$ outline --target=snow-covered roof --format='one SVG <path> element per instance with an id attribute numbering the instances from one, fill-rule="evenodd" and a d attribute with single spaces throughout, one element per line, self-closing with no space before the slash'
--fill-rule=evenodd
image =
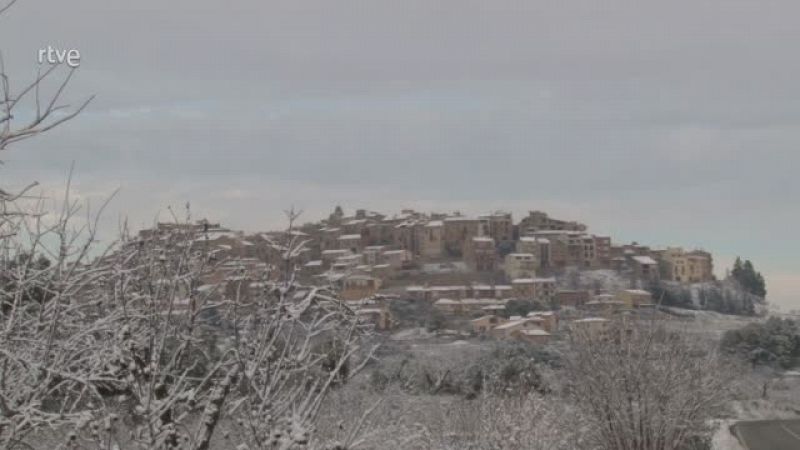
<path id="1" fill-rule="evenodd" d="M 495 329 L 499 329 L 501 330 L 513 328 L 519 326 L 523 326 L 534 320 L 525 318 L 514 319 L 514 317 L 520 317 L 518 316 L 513 316 L 510 321 L 503 324 L 497 326 Z"/>
<path id="2" fill-rule="evenodd" d="M 485 315 L 471 320 L 471 322 L 476 322 L 493 318 L 494 318 L 498 317 L 494 315 L 489 314 L 491 315 Z"/>
<path id="3" fill-rule="evenodd" d="M 444 225 L 444 222 L 440 220 L 433 220 L 431 221 L 430 221 L 424 226 L 429 227 L 440 227 Z"/>
<path id="4" fill-rule="evenodd" d="M 554 283 L 556 282 L 556 278 L 552 277 L 548 278 L 536 278 L 533 280 L 537 283 Z"/>
<path id="5" fill-rule="evenodd" d="M 349 234 L 345 235 L 342 235 L 337 238 L 339 240 L 352 240 L 361 239 L 361 235 L 359 234 Z"/>
<path id="6" fill-rule="evenodd" d="M 507 307 L 503 304 L 494 304 L 492 305 L 488 305 L 481 308 L 482 310 L 487 311 L 500 311 L 505 309 Z"/>
<path id="7" fill-rule="evenodd" d="M 214 240 L 224 238 L 235 238 L 236 234 L 232 232 L 228 231 L 219 231 L 215 232 L 211 232 L 207 233 L 208 240 Z M 196 240 L 204 240 L 206 236 L 202 236 Z"/>
<path id="8" fill-rule="evenodd" d="M 463 299 L 460 303 L 467 305 L 500 305 L 506 303 L 502 301 L 494 299 L 481 299 L 469 298 L 467 299 Z"/>
<path id="9" fill-rule="evenodd" d="M 470 217 L 464 216 L 452 216 L 444 219 L 444 221 L 479 221 L 477 220 L 479 219 Z"/>
<path id="10" fill-rule="evenodd" d="M 337 254 L 350 253 L 350 251 L 346 249 L 330 249 L 328 250 L 324 250 L 320 253 L 323 255 L 332 255 Z"/>
<path id="11" fill-rule="evenodd" d="M 376 280 L 376 278 L 367 275 L 355 274 L 353 275 L 349 275 L 345 277 L 346 280 L 367 281 Z"/>
<path id="12" fill-rule="evenodd" d="M 657 263 L 654 259 L 649 256 L 634 256 L 633 259 L 638 263 L 644 265 L 656 265 Z"/>
<path id="13" fill-rule="evenodd" d="M 622 305 L 626 303 L 622 301 L 610 300 L 600 299 L 602 300 L 593 300 L 586 303 L 587 306 L 600 305 Z"/>
<path id="14" fill-rule="evenodd" d="M 458 285 L 454 286 L 432 286 L 428 288 L 429 290 L 434 291 L 443 291 L 460 290 L 464 290 L 468 287 L 461 285 Z"/>
<path id="15" fill-rule="evenodd" d="M 623 292 L 636 295 L 645 295 L 649 296 L 652 294 L 649 292 L 644 290 L 638 289 L 627 289 L 629 290 L 624 290 Z"/>
<path id="16" fill-rule="evenodd" d="M 480 242 L 494 242 L 494 239 L 490 237 L 484 236 L 476 236 L 472 238 L 473 241 Z"/>
<path id="17" fill-rule="evenodd" d="M 583 235 L 584 233 L 579 231 L 559 230 L 539 230 L 533 234 L 540 235 L 550 235 L 554 236 L 563 235 L 570 235 L 574 236 Z"/>
<path id="18" fill-rule="evenodd" d="M 443 298 L 434 302 L 434 305 L 455 305 L 460 303 L 459 301 L 445 298 Z"/>
<path id="19" fill-rule="evenodd" d="M 549 333 L 542 329 L 527 329 L 523 330 L 520 330 L 521 334 L 531 336 L 550 336 L 550 333 Z"/>

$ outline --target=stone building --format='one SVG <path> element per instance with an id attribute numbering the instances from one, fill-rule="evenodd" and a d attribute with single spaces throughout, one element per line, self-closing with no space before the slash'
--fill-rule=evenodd
<path id="1" fill-rule="evenodd" d="M 444 250 L 449 256 L 462 257 L 469 243 L 475 237 L 484 235 L 483 222 L 479 219 L 460 216 L 446 217 L 443 222 L 444 224 Z"/>
<path id="2" fill-rule="evenodd" d="M 518 317 L 510 320 L 495 327 L 489 332 L 493 337 L 501 339 L 507 339 L 519 336 L 523 331 L 534 330 L 539 330 L 538 333 L 545 332 L 542 326 L 544 322 L 544 319 L 537 317 L 522 318 Z"/>
<path id="3" fill-rule="evenodd" d="M 495 327 L 501 324 L 506 322 L 507 320 L 501 317 L 491 314 L 490 314 L 472 320 L 470 321 L 473 328 L 473 332 L 480 334 L 487 333 Z"/>
<path id="4" fill-rule="evenodd" d="M 342 249 L 348 250 L 353 253 L 360 253 L 363 248 L 361 236 L 360 234 L 344 234 L 337 237 L 337 248 L 341 250 Z"/>
<path id="5" fill-rule="evenodd" d="M 419 254 L 419 244 L 417 239 L 420 234 L 417 230 L 423 225 L 412 219 L 410 219 L 394 225 L 393 234 L 393 242 L 396 247 L 403 250 L 406 250 L 414 255 Z"/>
<path id="6" fill-rule="evenodd" d="M 431 259 L 436 259 L 442 257 L 444 250 L 444 222 L 440 220 L 432 220 L 423 226 L 417 228 L 419 235 L 417 239 L 419 243 L 419 253 L 422 258 Z"/>
<path id="7" fill-rule="evenodd" d="M 364 275 L 352 275 L 342 279 L 340 297 L 344 300 L 360 300 L 374 295 L 379 289 L 381 285 L 381 281 L 376 278 Z"/>
<path id="8" fill-rule="evenodd" d="M 647 291 L 635 289 L 621 290 L 616 295 L 617 301 L 622 302 L 627 309 L 634 309 L 651 307 L 655 306 L 653 302 L 652 294 Z"/>
<path id="9" fill-rule="evenodd" d="M 649 256 L 637 256 L 639 255 L 630 257 L 629 262 L 635 280 L 638 280 L 645 283 L 657 282 L 660 278 L 660 265 L 656 260 Z"/>
<path id="10" fill-rule="evenodd" d="M 594 236 L 595 256 L 596 256 L 595 267 L 600 268 L 609 268 L 611 263 L 611 249 L 612 245 L 610 236 L 598 236 Z"/>
<path id="11" fill-rule="evenodd" d="M 587 290 L 558 290 L 555 294 L 555 304 L 561 307 L 581 308 L 582 307 L 591 300 L 591 292 Z"/>
<path id="12" fill-rule="evenodd" d="M 477 271 L 493 271 L 497 269 L 497 252 L 494 239 L 486 236 L 478 236 L 472 238 L 465 250 L 464 256 L 464 260 L 471 269 Z"/>
<path id="13" fill-rule="evenodd" d="M 550 305 L 554 300 L 556 292 L 556 282 L 555 278 L 524 278 L 512 280 L 512 293 L 517 298 L 531 300 L 536 300 L 544 303 Z"/>
<path id="14" fill-rule="evenodd" d="M 320 240 L 320 250 L 323 252 L 327 250 L 336 250 L 340 249 L 338 239 L 342 234 L 341 228 L 335 227 L 327 227 L 321 229 L 319 238 Z"/>
<path id="15" fill-rule="evenodd" d="M 521 278 L 534 278 L 539 267 L 539 262 L 536 257 L 536 256 L 530 253 L 509 253 L 504 260 L 504 271 L 508 280 L 511 280 Z"/>
<path id="16" fill-rule="evenodd" d="M 396 250 L 387 250 L 382 252 L 381 257 L 381 263 L 388 265 L 393 269 L 401 269 L 403 268 L 413 261 L 413 255 L 407 250 L 400 249 Z"/>
<path id="17" fill-rule="evenodd" d="M 503 212 L 494 212 L 496 213 L 480 216 L 479 220 L 483 221 L 485 225 L 487 235 L 492 237 L 497 243 L 506 242 L 510 242 L 514 240 L 514 226 L 511 213 Z"/>
<path id="18" fill-rule="evenodd" d="M 669 248 L 664 251 L 660 255 L 662 263 L 662 278 L 666 280 L 689 283 L 695 283 L 706 282 L 714 280 L 713 269 L 713 259 L 711 254 L 702 250 L 685 251 L 681 248 Z"/>
<path id="19" fill-rule="evenodd" d="M 520 236 L 528 236 L 534 233 L 542 231 L 576 231 L 583 232 L 588 228 L 584 225 L 574 221 L 567 221 L 550 218 L 547 213 L 540 211 L 530 211 L 528 216 L 521 220 L 518 226 Z"/>
<path id="20" fill-rule="evenodd" d="M 516 243 L 516 253 L 529 253 L 534 255 L 537 260 L 537 270 L 550 268 L 552 263 L 551 260 L 550 241 L 545 238 L 539 238 L 531 236 L 522 236 Z"/>

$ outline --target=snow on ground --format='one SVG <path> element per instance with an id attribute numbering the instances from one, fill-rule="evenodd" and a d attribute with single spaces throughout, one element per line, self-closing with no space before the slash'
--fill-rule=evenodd
<path id="1" fill-rule="evenodd" d="M 737 438 L 731 433 L 730 428 L 731 425 L 737 421 L 734 420 L 721 420 L 716 424 L 719 426 L 712 437 L 711 448 L 713 450 L 746 450 L 739 442 Z"/>
<path id="2" fill-rule="evenodd" d="M 680 330 L 706 336 L 707 337 L 716 340 L 721 339 L 725 332 L 731 330 L 741 328 L 748 324 L 764 320 L 762 317 L 744 316 L 724 314 L 712 311 L 705 311 L 676 308 L 674 307 L 661 307 L 660 309 L 681 320 L 673 321 L 671 325 Z"/>
<path id="3" fill-rule="evenodd" d="M 559 288 L 566 289 L 578 289 L 601 290 L 613 293 L 617 291 L 630 288 L 630 281 L 615 271 L 611 270 L 580 270 L 574 267 L 566 270 L 563 275 L 558 276 L 558 282 Z"/>
<path id="4" fill-rule="evenodd" d="M 397 332 L 392 335 L 390 339 L 401 341 L 421 339 L 429 339 L 435 337 L 435 333 L 427 331 L 425 328 L 411 328 L 407 329 L 404 329 Z"/>

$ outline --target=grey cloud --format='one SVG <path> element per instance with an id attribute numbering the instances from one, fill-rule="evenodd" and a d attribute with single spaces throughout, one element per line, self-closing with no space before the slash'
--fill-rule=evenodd
<path id="1" fill-rule="evenodd" d="M 799 244 L 788 224 L 800 221 L 796 200 L 800 187 L 795 171 L 800 165 L 800 60 L 793 57 L 800 39 L 796 23 L 800 4 L 786 0 L 741 0 L 645 2 L 631 0 L 543 2 L 517 1 L 235 1 L 82 0 L 46 3 L 22 0 L 0 22 L 0 46 L 16 80 L 35 74 L 35 50 L 48 44 L 78 47 L 84 58 L 68 96 L 73 101 L 98 93 L 90 110 L 68 126 L 5 153 L 0 176 L 17 184 L 33 178 L 56 187 L 73 160 L 86 193 L 123 187 L 109 223 L 124 212 L 142 226 L 167 205 L 192 201 L 199 211 L 246 229 L 279 225 L 279 211 L 290 202 L 306 209 L 308 216 L 321 215 L 334 203 L 388 210 L 404 206 L 481 211 L 499 206 L 521 213 L 528 207 L 543 207 L 590 223 L 618 239 L 705 246 L 725 260 L 741 252 L 781 279 L 784 294 L 792 280 L 800 279 Z"/>

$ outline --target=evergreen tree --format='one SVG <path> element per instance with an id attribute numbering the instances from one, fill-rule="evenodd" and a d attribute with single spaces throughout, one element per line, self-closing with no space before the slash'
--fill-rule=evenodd
<path id="1" fill-rule="evenodd" d="M 766 297 L 766 287 L 764 278 L 761 273 L 756 271 L 753 264 L 749 259 L 742 262 L 741 258 L 737 257 L 731 272 L 731 277 L 737 281 L 745 291 L 757 296 L 762 297 Z"/>
<path id="2" fill-rule="evenodd" d="M 334 210 L 334 211 L 329 217 L 328 221 L 330 225 L 339 225 L 344 217 L 344 212 L 341 206 L 337 205 Z"/>
<path id="3" fill-rule="evenodd" d="M 731 275 L 732 277 L 737 280 L 741 280 L 742 279 L 743 271 L 743 265 L 742 261 L 740 257 L 737 257 L 734 263 L 733 270 L 732 268 Z"/>
<path id="4" fill-rule="evenodd" d="M 800 362 L 800 324 L 794 320 L 771 317 L 766 322 L 749 324 L 739 329 L 727 331 L 723 336 L 721 343 L 723 349 L 732 353 L 740 354 L 754 365 L 775 365 L 786 369 L 794 367 Z"/>

